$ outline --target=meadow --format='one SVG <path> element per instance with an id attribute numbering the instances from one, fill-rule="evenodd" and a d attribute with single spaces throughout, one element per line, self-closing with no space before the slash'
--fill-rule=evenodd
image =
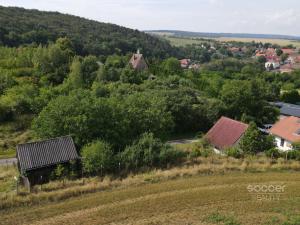
<path id="1" fill-rule="evenodd" d="M 277 44 L 281 46 L 293 45 L 298 48 L 300 48 L 300 41 L 289 40 L 277 39 L 271 39 L 255 38 L 257 39 L 249 38 L 229 38 L 225 37 L 215 38 L 188 38 L 184 38 L 172 36 L 164 35 L 163 37 L 170 41 L 171 44 L 175 46 L 182 46 L 194 44 L 199 44 L 203 43 L 203 39 L 209 40 L 210 39 L 223 42 L 229 42 L 233 41 L 242 42 L 252 42 L 252 41 L 264 43 L 268 43 Z"/>
<path id="2" fill-rule="evenodd" d="M 283 159 L 273 160 L 266 158 L 255 158 L 239 159 L 215 157 L 199 158 L 182 166 L 163 170 L 155 170 L 129 176 L 121 179 L 108 176 L 102 178 L 94 177 L 65 182 L 57 181 L 43 185 L 42 189 L 38 186 L 34 188 L 33 193 L 16 196 L 11 178 L 15 173 L 15 169 L 11 167 L 4 169 L 0 167 L 0 187 L 10 189 L 0 198 L 0 224 L 10 225 L 27 224 L 229 224 L 283 224 L 300 224 L 300 195 L 299 191 L 300 181 L 300 161 L 287 161 Z M 279 199 L 260 200 L 247 190 L 248 185 L 254 184 L 269 185 L 285 185 L 285 191 L 281 194 Z"/>

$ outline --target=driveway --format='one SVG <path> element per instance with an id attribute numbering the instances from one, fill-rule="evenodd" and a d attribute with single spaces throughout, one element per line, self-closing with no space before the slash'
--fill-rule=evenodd
<path id="1" fill-rule="evenodd" d="M 171 145 L 186 144 L 194 143 L 199 141 L 199 139 L 179 139 L 181 140 L 176 140 L 168 141 L 167 143 Z"/>
<path id="2" fill-rule="evenodd" d="M 17 159 L 15 158 L 11 158 L 9 159 L 0 159 L 0 166 L 10 165 L 17 164 Z"/>

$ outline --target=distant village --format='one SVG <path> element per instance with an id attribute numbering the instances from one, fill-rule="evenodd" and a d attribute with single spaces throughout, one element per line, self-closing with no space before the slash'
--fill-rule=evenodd
<path id="1" fill-rule="evenodd" d="M 256 50 L 252 57 L 254 59 L 258 59 L 260 58 L 265 61 L 265 70 L 271 72 L 290 73 L 295 70 L 300 69 L 300 56 L 299 49 L 295 48 L 267 48 L 261 47 L 256 49 Z M 181 59 L 180 62 L 182 69 L 189 69 L 200 70 L 200 64 L 190 59 Z M 233 55 L 237 55 L 241 56 L 245 55 L 248 50 L 248 47 L 242 47 L 226 46 L 228 51 L 230 51 Z M 212 45 L 211 50 L 216 50 Z"/>
<path id="2" fill-rule="evenodd" d="M 266 59 L 265 67 L 267 71 L 275 71 L 283 73 L 289 73 L 296 69 L 300 69 L 300 56 L 299 51 L 298 49 L 290 48 L 274 49 L 276 48 L 266 48 L 268 49 L 261 48 L 263 49 L 258 49 L 255 56 L 256 58 L 263 57 Z"/>

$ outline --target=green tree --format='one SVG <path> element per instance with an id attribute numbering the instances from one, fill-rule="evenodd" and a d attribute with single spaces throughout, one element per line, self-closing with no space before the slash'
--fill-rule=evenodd
<path id="1" fill-rule="evenodd" d="M 267 123 L 271 123 L 275 122 L 279 113 L 277 109 L 271 106 L 268 102 L 276 99 L 278 97 L 273 95 L 274 91 L 272 86 L 265 82 L 260 80 L 244 81 L 234 80 L 226 83 L 223 87 L 221 93 L 221 99 L 225 104 L 227 108 L 226 110 L 226 114 L 231 117 L 240 120 L 243 118 L 247 118 L 246 122 L 255 121 L 257 124 L 262 125 Z"/>
<path id="2" fill-rule="evenodd" d="M 266 59 L 264 56 L 259 56 L 257 60 L 258 62 L 262 64 L 266 63 L 267 60 Z"/>
<path id="3" fill-rule="evenodd" d="M 278 48 L 277 47 L 276 52 L 277 56 L 281 56 L 283 53 L 282 49 Z"/>
<path id="4" fill-rule="evenodd" d="M 162 75 L 166 76 L 171 75 L 181 75 L 182 73 L 182 69 L 179 60 L 175 58 L 169 58 L 164 61 L 163 61 L 162 65 L 162 69 L 161 71 Z"/>
<path id="5" fill-rule="evenodd" d="M 170 146 L 166 144 L 164 144 L 151 133 L 144 133 L 141 137 L 130 146 L 125 149 L 121 156 L 122 160 L 125 164 L 128 169 L 138 169 L 142 167 L 149 167 L 164 166 L 169 163 L 173 163 L 177 161 L 182 155 L 176 150 Z"/>
<path id="6" fill-rule="evenodd" d="M 281 61 L 284 62 L 288 59 L 289 55 L 287 53 L 283 53 L 280 57 Z"/>
<path id="7" fill-rule="evenodd" d="M 56 43 L 51 45 L 48 47 L 44 47 L 40 46 L 35 53 L 33 58 L 34 66 L 40 74 L 40 75 L 45 77 L 48 82 L 52 84 L 61 84 L 69 72 L 69 67 L 73 57 L 74 53 L 70 47 L 67 40 L 63 39 L 58 39 Z"/>
<path id="8" fill-rule="evenodd" d="M 300 95 L 298 91 L 296 90 L 291 90 L 293 91 L 289 91 L 282 93 L 282 94 L 280 98 L 282 99 L 280 100 L 287 103 L 291 103 L 294 104 L 300 102 Z"/>
<path id="9" fill-rule="evenodd" d="M 81 66 L 81 71 L 84 84 L 84 87 L 89 88 L 91 87 L 97 75 L 97 72 L 99 68 L 99 66 L 97 58 L 94 56 L 88 56 L 84 58 L 83 59 Z"/>
<path id="10" fill-rule="evenodd" d="M 140 84 L 145 80 L 147 79 L 147 73 L 145 72 L 140 72 L 136 71 L 129 67 L 125 67 L 127 68 L 123 69 L 121 74 L 120 79 L 123 83 Z"/>
<path id="11" fill-rule="evenodd" d="M 239 144 L 240 147 L 243 152 L 247 154 L 258 154 L 256 153 L 267 151 L 275 147 L 275 143 L 274 139 L 270 136 L 271 137 L 267 137 L 262 134 L 257 127 L 255 123 L 251 122 L 247 130 L 241 140 Z"/>
<path id="12" fill-rule="evenodd" d="M 111 146 L 107 143 L 99 140 L 87 145 L 83 148 L 81 153 L 82 157 L 83 168 L 86 173 L 92 174 L 96 174 L 108 172 L 112 172 L 114 168 L 114 154 Z"/>

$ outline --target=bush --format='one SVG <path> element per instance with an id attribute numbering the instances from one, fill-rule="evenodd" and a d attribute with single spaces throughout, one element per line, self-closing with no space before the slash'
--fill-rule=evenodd
<path id="1" fill-rule="evenodd" d="M 237 147 L 232 147 L 227 149 L 226 148 L 226 152 L 227 156 L 235 158 L 242 158 L 244 155 L 242 151 Z"/>
<path id="2" fill-rule="evenodd" d="M 266 156 L 270 157 L 271 158 L 278 158 L 282 155 L 281 154 L 277 148 L 274 148 L 270 149 L 265 152 Z"/>
<path id="3" fill-rule="evenodd" d="M 144 133 L 140 139 L 134 142 L 134 144 L 126 148 L 125 151 L 121 154 L 121 158 L 127 169 L 137 169 L 143 167 L 147 167 L 151 168 L 152 167 L 165 166 L 169 163 L 173 163 L 183 156 L 183 154 L 167 144 L 162 143 L 159 139 L 155 138 L 152 133 Z"/>
<path id="4" fill-rule="evenodd" d="M 300 151 L 298 150 L 291 150 L 293 151 L 289 151 L 285 154 L 287 154 L 287 159 L 292 160 L 300 160 Z"/>
<path id="5" fill-rule="evenodd" d="M 241 140 L 239 145 L 242 151 L 247 154 L 256 154 L 260 152 L 264 152 L 269 150 L 275 147 L 275 144 L 274 137 L 270 136 L 266 136 L 260 132 L 255 123 L 251 122 L 248 129 L 247 130 Z"/>
<path id="6" fill-rule="evenodd" d="M 189 154 L 189 158 L 207 157 L 211 156 L 213 153 L 213 151 L 209 143 L 206 139 L 201 139 L 200 141 L 193 145 L 192 150 Z"/>
<path id="7" fill-rule="evenodd" d="M 160 165 L 163 166 L 170 164 L 174 164 L 180 159 L 186 156 L 186 154 L 182 151 L 174 149 L 172 146 L 165 144 L 162 148 L 160 152 L 159 158 L 160 162 Z"/>
<path id="8" fill-rule="evenodd" d="M 114 155 L 111 147 L 108 143 L 100 141 L 96 141 L 92 143 L 85 146 L 82 151 L 83 165 L 83 170 L 88 173 L 91 174 L 96 174 L 100 172 L 109 172 L 113 170 L 114 168 Z"/>

